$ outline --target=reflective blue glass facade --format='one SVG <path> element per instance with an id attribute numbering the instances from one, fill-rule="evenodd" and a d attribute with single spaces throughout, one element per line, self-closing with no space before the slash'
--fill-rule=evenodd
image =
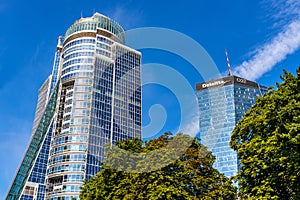
<path id="1" fill-rule="evenodd" d="M 84 179 L 88 179 L 100 171 L 100 165 L 104 158 L 105 147 L 106 143 L 112 145 L 118 140 L 137 137 L 141 138 L 141 82 L 140 75 L 141 57 L 140 53 L 124 45 L 125 35 L 123 28 L 116 22 L 96 12 L 92 17 L 79 19 L 68 29 L 64 37 L 59 37 L 52 73 L 42 88 L 40 102 L 37 111 L 38 116 L 36 121 L 44 122 L 44 114 L 39 112 L 48 100 L 47 95 L 50 94 L 51 98 L 50 102 L 55 101 L 51 117 L 47 118 L 48 126 L 48 132 L 44 134 L 43 146 L 37 147 L 39 153 L 33 156 L 31 163 L 27 167 L 28 172 L 22 179 L 22 185 L 12 186 L 11 190 L 19 190 L 14 192 L 8 192 L 16 195 L 12 197 L 8 194 L 7 199 L 37 199 L 64 200 L 79 199 L 80 188 L 83 183 Z M 56 95 L 54 100 L 52 92 Z"/>
<path id="2" fill-rule="evenodd" d="M 63 42 L 63 38 L 61 35 L 58 39 L 57 50 L 55 54 L 53 67 L 51 76 L 51 80 L 50 93 L 51 94 L 56 84 L 58 79 L 59 79 L 59 71 L 61 56 L 61 50 Z"/>
<path id="3" fill-rule="evenodd" d="M 200 129 L 200 136 L 201 142 L 211 150 L 216 159 L 214 166 L 217 169 L 228 177 L 236 175 L 238 168 L 238 160 L 237 153 L 230 148 L 229 144 L 232 132 L 237 122 L 243 117 L 246 112 L 255 102 L 257 97 L 262 96 L 267 90 L 267 88 L 251 81 L 235 76 L 227 77 L 197 84 L 196 87 L 199 107 L 200 119 L 199 125 Z"/>
<path id="4" fill-rule="evenodd" d="M 49 151 L 50 147 L 50 143 L 52 135 L 53 124 L 51 124 L 46 135 L 46 137 L 44 141 L 34 165 L 32 169 L 29 177 L 25 185 L 25 187 L 23 191 L 21 196 L 21 200 L 27 200 L 32 199 L 43 200 L 45 196 L 46 188 L 45 181 L 46 171 L 48 160 Z"/>
<path id="5" fill-rule="evenodd" d="M 36 181 L 40 181 L 45 176 L 41 174 L 45 168 L 44 164 L 48 158 L 47 157 L 47 148 L 50 148 L 47 144 L 49 141 L 49 134 L 51 134 L 51 124 L 53 117 L 55 113 L 56 103 L 57 99 L 58 87 L 56 87 L 53 92 L 49 100 L 46 104 L 46 108 L 44 112 L 36 130 L 33 134 L 29 145 L 21 163 L 6 197 L 7 200 L 11 200 L 20 199 L 22 192 L 26 191 L 26 189 L 31 192 L 27 196 L 32 196 L 32 191 L 35 191 L 38 186 L 38 183 L 33 183 L 27 186 L 28 181 L 27 181 L 31 174 L 37 172 L 38 174 Z M 31 181 L 33 178 L 31 175 Z M 26 196 L 26 193 L 22 193 L 25 195 Z M 27 197 L 25 198 L 31 198 Z"/>

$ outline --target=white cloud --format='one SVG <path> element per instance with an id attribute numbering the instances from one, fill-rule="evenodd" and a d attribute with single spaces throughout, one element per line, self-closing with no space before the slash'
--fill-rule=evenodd
<path id="1" fill-rule="evenodd" d="M 191 121 L 188 123 L 183 125 L 183 128 L 182 133 L 187 134 L 193 137 L 195 137 L 199 132 L 199 119 L 198 115 L 194 115 L 190 117 Z M 194 112 L 198 114 L 198 109 Z"/>
<path id="2" fill-rule="evenodd" d="M 281 19 L 285 21 L 286 22 L 296 16 L 299 16 L 300 5 L 299 0 L 268 0 L 265 2 L 268 6 L 269 4 L 270 11 L 272 11 L 272 13 L 271 17 L 275 19 Z"/>
<path id="3" fill-rule="evenodd" d="M 186 117 L 183 117 L 183 119 L 181 127 L 182 127 L 181 130 L 178 131 L 191 136 L 194 137 L 199 133 L 199 114 L 198 103 L 197 98 L 195 94 L 191 94 L 189 95 L 185 95 L 184 108 L 185 110 L 186 108 L 187 112 L 185 112 Z"/>
<path id="4" fill-rule="evenodd" d="M 285 59 L 287 55 L 294 53 L 300 46 L 300 20 L 297 20 L 288 25 L 284 31 L 280 33 L 270 42 L 265 44 L 261 47 L 257 49 L 255 54 L 254 54 L 253 58 L 248 61 L 244 61 L 240 66 L 236 67 L 233 71 L 233 73 L 243 77 L 247 77 L 249 79 L 254 80 L 259 78 L 265 73 L 269 71 L 278 63 Z"/>
<path id="5" fill-rule="evenodd" d="M 300 48 L 300 2 L 293 0 L 288 0 L 286 1 L 281 1 L 276 3 L 273 1 L 272 7 L 276 7 L 280 6 L 280 11 L 273 15 L 275 19 L 283 18 L 281 17 L 283 16 L 287 17 L 285 19 L 286 24 L 276 36 L 268 42 L 258 47 L 254 52 L 253 57 L 249 60 L 244 62 L 238 66 L 233 69 L 233 73 L 240 76 L 245 77 L 251 80 L 255 80 L 261 77 L 265 73 L 269 71 L 277 64 L 285 59 L 289 55 L 293 53 Z"/>

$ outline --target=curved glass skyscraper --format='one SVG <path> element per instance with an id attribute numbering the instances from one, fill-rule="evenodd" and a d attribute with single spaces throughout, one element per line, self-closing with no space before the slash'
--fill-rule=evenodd
<path id="1" fill-rule="evenodd" d="M 123 28 L 116 22 L 96 12 L 92 17 L 79 19 L 67 30 L 64 37 L 59 37 L 52 73 L 39 91 L 39 98 L 31 141 L 8 193 L 6 199 L 35 199 L 66 200 L 77 199 L 84 179 L 88 179 L 100 171 L 100 164 L 104 158 L 105 144 L 128 138 L 141 137 L 141 82 L 140 75 L 141 57 L 140 53 L 124 45 L 125 41 L 125 33 Z"/>

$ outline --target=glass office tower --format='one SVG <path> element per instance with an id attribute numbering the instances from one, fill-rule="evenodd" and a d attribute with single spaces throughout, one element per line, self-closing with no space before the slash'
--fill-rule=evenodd
<path id="1" fill-rule="evenodd" d="M 200 138 L 202 143 L 212 152 L 216 159 L 214 166 L 217 169 L 228 177 L 236 175 L 238 168 L 238 162 L 237 153 L 230 148 L 229 144 L 232 132 L 238 121 L 243 117 L 245 113 L 255 102 L 257 97 L 262 96 L 267 90 L 267 88 L 256 83 L 236 76 L 230 76 L 196 84 L 196 91 L 198 99 L 200 117 L 199 118 Z"/>
<path id="2" fill-rule="evenodd" d="M 77 199 L 84 179 L 88 179 L 100 171 L 100 164 L 104 158 L 104 145 L 108 143 L 113 144 L 118 140 L 137 137 L 141 138 L 141 80 L 140 76 L 141 56 L 140 52 L 134 50 L 124 45 L 125 41 L 125 33 L 122 27 L 116 22 L 96 12 L 92 17 L 79 19 L 66 31 L 65 36 L 59 38 L 52 73 L 39 91 L 39 98 L 31 141 L 8 193 L 6 199 L 17 199 L 28 200 L 35 199 L 66 200 Z"/>

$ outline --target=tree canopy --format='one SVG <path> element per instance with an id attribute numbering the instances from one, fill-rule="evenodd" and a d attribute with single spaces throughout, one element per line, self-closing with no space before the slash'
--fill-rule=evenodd
<path id="1" fill-rule="evenodd" d="M 300 88 L 299 83 L 300 67 L 298 67 L 296 76 L 284 70 L 284 75 L 280 76 L 283 82 L 277 85 L 277 89 L 267 92 L 263 97 L 258 99 L 254 106 L 249 109 L 242 120 L 239 121 L 233 132 L 230 144 L 233 149 L 237 151 L 240 162 L 240 169 L 236 177 L 239 184 L 239 191 L 242 199 L 300 199 L 300 100 Z"/>
<path id="2" fill-rule="evenodd" d="M 164 200 L 171 199 L 228 199 L 233 200 L 236 195 L 236 189 L 231 183 L 229 179 L 212 167 L 214 160 L 214 156 L 197 140 L 181 133 L 171 138 L 170 133 L 167 133 L 162 136 L 145 143 L 138 139 L 118 141 L 112 148 L 107 148 L 106 154 L 107 158 L 102 166 L 102 170 L 94 177 L 84 183 L 80 197 L 81 200 L 108 199 L 148 199 L 153 200 L 160 199 Z M 180 149 L 185 142 L 190 142 L 187 149 Z M 126 152 L 132 152 L 128 155 Z M 154 152 L 154 154 L 148 154 Z"/>

